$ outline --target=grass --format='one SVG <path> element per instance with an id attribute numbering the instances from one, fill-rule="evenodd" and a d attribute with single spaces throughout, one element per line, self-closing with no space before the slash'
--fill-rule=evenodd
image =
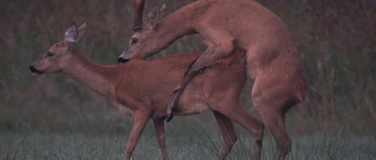
<path id="1" fill-rule="evenodd" d="M 121 159 L 122 155 L 127 139 L 127 135 L 91 134 L 65 133 L 54 133 L 34 132 L 26 134 L 24 133 L 17 133 L 7 132 L 0 134 L 0 159 L 4 160 L 43 159 L 55 159 L 59 160 L 72 159 L 89 159 L 93 160 L 106 159 Z M 340 132 L 329 132 L 316 135 L 298 135 L 292 136 L 293 142 L 292 152 L 285 158 L 288 160 L 373 160 L 376 158 L 376 135 L 370 135 L 365 136 L 345 135 Z M 183 160 L 187 159 L 204 160 L 216 159 L 216 156 L 219 152 L 221 141 L 220 135 L 216 133 L 208 133 L 201 127 L 188 129 L 189 134 L 184 131 L 175 130 L 174 135 L 168 134 L 167 139 L 167 144 L 169 155 L 171 159 Z M 146 133 L 142 136 L 133 155 L 133 159 L 142 159 L 156 160 L 161 159 L 161 155 L 150 126 L 146 129 Z M 247 132 L 241 131 L 239 134 L 239 138 L 228 158 L 232 160 L 252 159 L 252 140 Z M 264 160 L 272 160 L 275 148 L 274 142 L 268 133 L 264 140 L 264 148 L 262 156 Z"/>
<path id="2" fill-rule="evenodd" d="M 71 126 L 64 130 L 47 130 L 39 131 L 35 130 L 7 131 L 0 132 L 0 160 L 49 159 L 65 160 L 68 159 L 90 159 L 94 160 L 98 159 L 121 159 L 129 134 L 132 125 L 130 119 L 127 118 L 119 120 L 112 120 L 106 121 L 102 119 L 98 120 L 105 122 L 88 121 L 78 126 Z M 323 132 L 311 133 L 306 132 L 302 134 L 291 127 L 291 122 L 294 118 L 288 117 L 287 120 L 290 135 L 293 142 L 292 150 L 286 158 L 288 160 L 372 160 L 376 158 L 376 135 L 373 133 L 367 133 L 357 134 L 345 127 L 329 129 Z M 222 138 L 212 116 L 208 112 L 195 116 L 177 117 L 171 122 L 166 124 L 167 149 L 171 159 L 182 160 L 190 159 L 201 160 L 207 160 L 216 159 L 221 147 Z M 142 160 L 144 159 L 157 160 L 162 158 L 159 148 L 154 136 L 153 125 L 149 123 L 141 137 L 137 146 L 133 154 L 133 158 Z M 237 160 L 252 159 L 253 147 L 253 142 L 250 134 L 245 130 L 237 125 L 234 126 L 238 135 L 238 139 L 228 157 L 229 160 Z M 263 145 L 263 160 L 272 160 L 276 147 L 273 139 L 268 130 L 266 130 Z M 112 128 L 121 128 L 120 130 Z"/>

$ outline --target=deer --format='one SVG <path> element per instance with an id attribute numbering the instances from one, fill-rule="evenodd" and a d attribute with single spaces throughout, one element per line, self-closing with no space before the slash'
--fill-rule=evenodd
<path id="1" fill-rule="evenodd" d="M 198 51 L 176 55 L 153 60 L 133 60 L 125 64 L 103 65 L 98 64 L 86 58 L 78 51 L 77 46 L 85 37 L 88 24 L 84 23 L 78 28 L 75 22 L 65 32 L 64 39 L 54 44 L 35 62 L 28 67 L 29 71 L 33 74 L 38 75 L 56 73 L 62 73 L 88 87 L 107 98 L 120 112 L 133 117 L 133 124 L 127 144 L 124 153 L 124 159 L 129 160 L 145 127 L 149 120 L 152 120 L 155 131 L 155 136 L 164 160 L 169 159 L 166 148 L 164 124 L 164 120 L 167 115 L 166 108 L 170 93 L 183 82 L 182 77 L 187 67 L 204 52 Z M 232 121 L 238 124 L 250 132 L 253 138 L 259 141 L 263 138 L 263 124 L 259 121 L 248 114 L 240 103 L 239 97 L 246 80 L 246 72 L 245 51 L 239 49 L 234 51 L 232 56 L 222 59 L 220 64 L 212 66 L 198 75 L 184 91 L 179 101 L 179 107 L 177 107 L 175 113 L 180 116 L 194 115 L 211 109 L 219 128 L 223 139 L 223 145 L 217 159 L 224 159 L 231 150 L 234 144 L 237 140 L 237 136 Z"/>
<path id="2" fill-rule="evenodd" d="M 119 57 L 117 61 L 123 63 L 137 59 L 144 59 L 166 48 L 176 40 L 187 35 L 198 34 L 200 38 L 207 48 L 187 69 L 183 83 L 175 89 L 170 98 L 167 109 L 168 114 L 166 118 L 167 122 L 173 118 L 175 109 L 178 101 L 185 88 L 196 75 L 206 68 L 219 63 L 218 59 L 230 56 L 233 50 L 241 49 L 246 51 L 247 73 L 247 79 L 253 82 L 251 94 L 254 108 L 260 116 L 264 124 L 271 132 L 277 145 L 277 150 L 275 154 L 275 159 L 284 159 L 291 149 L 291 140 L 286 130 L 285 123 L 285 114 L 292 107 L 304 101 L 308 93 L 308 87 L 302 59 L 284 22 L 274 13 L 257 2 L 252 0 L 199 0 L 184 6 L 165 17 L 166 11 L 165 3 L 160 9 L 156 6 L 149 12 L 147 22 L 143 25 L 142 16 L 145 0 L 135 0 L 135 18 L 132 36 L 127 47 Z M 262 151 L 256 150 L 257 160 L 260 156 Z"/>

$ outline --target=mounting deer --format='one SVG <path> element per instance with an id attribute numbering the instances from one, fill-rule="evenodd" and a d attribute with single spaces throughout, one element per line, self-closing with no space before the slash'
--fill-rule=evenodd
<path id="1" fill-rule="evenodd" d="M 184 77 L 184 81 L 173 93 L 168 104 L 168 111 L 167 121 L 171 120 L 174 112 L 173 108 L 176 104 L 182 92 L 192 78 L 203 69 L 218 63 L 218 59 L 231 55 L 232 51 L 237 48 L 246 50 L 247 74 L 248 78 L 254 82 L 252 90 L 252 96 L 254 108 L 256 109 L 267 127 L 272 132 L 278 148 L 275 157 L 282 160 L 289 153 L 291 146 L 291 141 L 285 128 L 284 115 L 293 106 L 304 101 L 307 94 L 307 87 L 305 73 L 303 67 L 301 58 L 289 34 L 286 26 L 277 15 L 257 2 L 252 0 L 200 0 L 187 5 L 170 14 L 165 18 L 166 7 L 164 4 L 161 9 L 155 8 L 148 14 L 148 22 L 142 25 L 142 11 L 144 7 L 144 0 L 135 0 L 136 19 L 132 37 L 129 43 L 129 47 L 124 51 L 118 59 L 118 62 L 123 63 L 131 59 L 143 59 L 157 53 L 167 47 L 173 42 L 183 36 L 197 33 L 208 48 L 188 69 Z M 258 152 L 256 157 L 260 157 L 261 152 Z"/>
<path id="2" fill-rule="evenodd" d="M 141 134 L 149 119 L 152 119 L 155 129 L 156 138 L 162 153 L 163 159 L 167 160 L 168 156 L 166 148 L 165 139 L 164 120 L 167 114 L 166 112 L 169 95 L 183 82 L 182 78 L 187 67 L 203 53 L 201 52 L 194 52 L 182 55 L 168 57 L 150 61 L 142 60 L 134 60 L 125 64 L 119 65 L 99 65 L 89 60 L 79 53 L 75 46 L 84 38 L 87 26 L 85 23 L 77 29 L 75 24 L 66 31 L 64 40 L 56 43 L 33 64 L 29 68 L 30 72 L 37 74 L 61 72 L 74 79 L 84 84 L 99 93 L 107 97 L 115 107 L 134 118 L 133 127 L 126 146 L 124 159 L 129 160 Z M 233 56 L 220 60 L 222 65 L 216 65 L 204 71 L 206 73 L 201 76 L 197 76 L 184 91 L 175 112 L 178 115 L 186 115 L 197 114 L 206 110 L 212 110 L 221 132 L 224 142 L 218 159 L 224 159 L 237 139 L 237 136 L 231 121 L 232 120 L 239 124 L 251 133 L 255 141 L 261 141 L 263 137 L 263 125 L 261 122 L 247 114 L 239 102 L 239 96 L 246 80 L 245 55 L 245 50 L 234 50 Z M 255 150 L 261 150 L 260 146 L 255 146 Z"/>

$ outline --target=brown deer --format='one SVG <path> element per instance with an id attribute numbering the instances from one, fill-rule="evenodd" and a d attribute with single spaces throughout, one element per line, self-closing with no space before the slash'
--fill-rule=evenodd
<path id="1" fill-rule="evenodd" d="M 169 96 L 174 90 L 178 86 L 182 83 L 184 73 L 189 65 L 203 53 L 201 52 L 194 52 L 182 55 L 168 57 L 150 61 L 142 60 L 134 60 L 125 64 L 119 65 L 99 65 L 89 60 L 79 53 L 75 46 L 84 38 L 87 26 L 85 22 L 83 25 L 77 28 L 75 24 L 66 31 L 64 40 L 56 43 L 35 62 L 28 68 L 32 73 L 37 74 L 61 72 L 74 79 L 84 84 L 99 93 L 107 97 L 115 107 L 134 118 L 133 127 L 126 146 L 124 159 L 129 160 L 138 140 L 149 119 L 152 119 L 155 129 L 156 138 L 162 153 L 163 159 L 167 160 L 168 158 L 165 141 L 164 120 L 167 114 L 166 109 Z M 237 139 L 237 136 L 231 121 L 232 120 L 239 124 L 251 133 L 255 141 L 261 141 L 263 137 L 263 125 L 261 122 L 247 114 L 239 102 L 239 96 L 246 80 L 245 55 L 245 50 L 234 50 L 233 56 L 221 60 L 221 65 L 214 65 L 209 69 L 205 70 L 205 74 L 196 77 L 184 91 L 175 112 L 178 115 L 187 115 L 196 114 L 208 110 L 212 110 L 221 132 L 224 142 L 218 159 L 224 159 Z M 260 146 L 255 146 L 255 150 L 261 150 Z"/>
<path id="2" fill-rule="evenodd" d="M 301 58 L 285 25 L 278 16 L 257 2 L 252 0 L 200 0 L 187 5 L 181 8 L 164 18 L 166 7 L 164 4 L 161 9 L 155 8 L 148 14 L 148 22 L 143 25 L 141 16 L 144 5 L 144 0 L 135 0 L 136 17 L 135 24 L 129 46 L 121 55 L 118 59 L 118 62 L 123 63 L 131 59 L 143 59 L 154 54 L 167 47 L 177 39 L 183 36 L 197 33 L 208 48 L 188 69 L 184 77 L 184 82 L 176 90 L 173 94 L 168 104 L 168 112 L 167 121 L 171 120 L 173 114 L 172 110 L 180 95 L 191 79 L 203 69 L 218 63 L 218 59 L 225 57 L 231 54 L 234 49 L 238 48 L 246 50 L 247 75 L 254 83 L 252 90 L 252 95 L 254 107 L 257 110 L 265 124 L 271 131 L 277 144 L 276 159 L 284 159 L 285 155 L 289 153 L 291 146 L 291 141 L 286 131 L 285 126 L 284 118 L 286 111 L 293 106 L 304 101 L 307 94 L 307 87 L 305 73 L 303 67 Z M 260 151 L 257 155 L 261 155 Z"/>

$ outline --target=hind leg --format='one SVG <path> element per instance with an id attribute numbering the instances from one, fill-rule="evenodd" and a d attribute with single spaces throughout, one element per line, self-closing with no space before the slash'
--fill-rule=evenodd
<path id="1" fill-rule="evenodd" d="M 281 160 L 290 152 L 291 146 L 291 141 L 286 130 L 284 116 L 286 110 L 292 106 L 286 105 L 285 101 L 282 100 L 284 96 L 267 97 L 266 95 L 256 94 L 261 92 L 255 91 L 257 87 L 257 81 L 254 85 L 252 97 L 253 97 L 253 101 L 254 107 L 257 111 L 261 117 L 265 125 L 270 131 L 272 134 L 277 146 L 277 151 L 274 159 Z M 264 90 L 270 91 L 269 89 L 273 90 L 275 88 L 269 88 Z M 263 93 L 268 93 L 267 91 Z"/>
<path id="2" fill-rule="evenodd" d="M 225 159 L 227 155 L 231 150 L 233 146 L 237 139 L 237 136 L 232 123 L 231 120 L 222 114 L 216 111 L 212 111 L 214 115 L 221 132 L 223 138 L 224 144 L 222 148 L 219 156 L 218 159 L 221 160 Z"/>
<path id="3" fill-rule="evenodd" d="M 229 118 L 237 123 L 247 130 L 252 134 L 254 143 L 254 159 L 256 160 L 260 160 L 261 158 L 262 145 L 264 126 L 261 122 L 249 115 L 242 107 L 238 101 L 233 101 L 233 103 L 219 103 L 217 102 L 212 109 L 221 113 L 225 116 Z M 224 100 L 221 102 L 230 102 L 228 101 Z"/>
<path id="4" fill-rule="evenodd" d="M 168 160 L 169 158 L 167 153 L 166 144 L 165 133 L 164 124 L 164 120 L 162 119 L 153 119 L 153 121 L 155 132 L 156 139 L 160 148 L 163 158 L 163 160 Z"/>
<path id="5" fill-rule="evenodd" d="M 292 143 L 288 134 L 286 130 L 284 118 L 284 113 L 277 113 L 279 112 L 272 113 L 266 112 L 264 113 L 260 113 L 266 127 L 269 129 L 272 134 L 277 146 L 277 151 L 275 155 L 275 160 L 280 160 L 284 159 L 286 155 L 290 152 Z"/>
<path id="6" fill-rule="evenodd" d="M 285 123 L 284 115 L 286 111 L 290 106 L 285 105 L 284 101 L 280 101 L 280 98 L 272 98 L 265 100 L 264 97 L 253 94 L 253 101 L 254 107 L 258 112 L 262 119 L 265 125 L 270 131 L 272 134 L 277 146 L 277 151 L 275 157 L 275 159 L 280 160 L 284 159 L 285 156 L 290 152 L 291 146 L 291 141 L 286 130 Z"/>
<path id="7" fill-rule="evenodd" d="M 265 125 L 271 132 L 276 143 L 277 147 L 277 151 L 275 157 L 279 160 L 283 159 L 290 152 L 291 146 L 291 141 L 286 130 L 284 116 L 287 110 L 295 104 L 299 102 L 295 98 L 297 94 L 297 88 L 300 84 L 294 82 L 296 79 L 290 77 L 289 73 L 277 71 L 275 69 L 278 65 L 274 64 L 274 67 L 268 67 L 258 70 L 257 73 L 252 71 L 252 65 L 248 65 L 248 70 L 247 71 L 248 77 L 255 77 L 255 79 L 252 90 L 252 99 L 254 107 L 257 111 L 261 117 Z M 247 55 L 247 64 L 252 64 L 252 59 L 251 55 Z M 256 51 L 253 53 L 261 53 Z"/>

